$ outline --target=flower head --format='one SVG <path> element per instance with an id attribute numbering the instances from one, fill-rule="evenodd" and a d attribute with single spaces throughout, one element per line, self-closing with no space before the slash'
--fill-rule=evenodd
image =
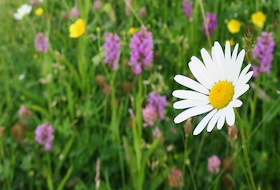
<path id="1" fill-rule="evenodd" d="M 160 119 L 163 119 L 164 118 L 164 114 L 163 114 L 166 103 L 166 98 L 165 96 L 161 96 L 155 93 L 156 92 L 152 92 L 150 93 L 149 94 L 148 101 L 148 105 L 152 106 L 152 108 L 153 108 L 155 112 L 157 112 L 158 115 Z"/>
<path id="2" fill-rule="evenodd" d="M 44 11 L 43 8 L 39 7 L 41 8 L 39 8 L 35 10 L 35 14 L 38 16 L 42 16 Z"/>
<path id="3" fill-rule="evenodd" d="M 75 23 L 71 24 L 69 28 L 70 36 L 72 38 L 76 38 L 82 35 L 85 31 L 85 23 L 83 19 L 78 19 Z"/>
<path id="4" fill-rule="evenodd" d="M 131 27 L 129 30 L 129 34 L 132 35 L 136 32 L 137 28 Z"/>
<path id="5" fill-rule="evenodd" d="M 231 33 L 235 34 L 233 33 L 238 33 L 240 30 L 240 26 L 241 26 L 239 22 L 237 20 L 233 19 L 232 19 L 228 22 L 227 27 L 228 29 Z"/>
<path id="6" fill-rule="evenodd" d="M 51 145 L 53 138 L 53 127 L 48 124 L 49 123 L 45 123 L 43 124 L 38 126 L 35 131 L 35 140 L 40 144 L 44 145 L 45 150 L 47 151 L 51 149 L 52 147 L 52 143 Z"/>
<path id="7" fill-rule="evenodd" d="M 74 18 L 78 18 L 80 15 L 80 13 L 78 9 L 76 8 L 78 7 L 73 7 L 71 10 L 71 14 Z"/>
<path id="8" fill-rule="evenodd" d="M 188 0 L 184 0 L 182 3 L 182 9 L 184 14 L 187 18 L 191 18 L 192 17 L 193 7 L 193 2 Z"/>
<path id="9" fill-rule="evenodd" d="M 265 20 L 266 22 L 266 17 L 263 12 L 259 11 L 255 13 L 251 16 L 253 24 L 259 27 L 263 27 Z"/>
<path id="10" fill-rule="evenodd" d="M 233 46 L 235 43 L 234 39 L 232 38 L 229 40 L 230 46 Z"/>
<path id="11" fill-rule="evenodd" d="M 220 166 L 221 162 L 218 156 L 214 155 L 208 158 L 208 165 L 207 167 L 209 172 L 212 173 L 218 173 L 219 171 Z"/>
<path id="12" fill-rule="evenodd" d="M 18 112 L 18 119 L 19 119 L 21 124 L 25 124 L 26 120 L 25 120 L 27 116 L 29 116 L 33 113 L 23 105 L 20 105 L 20 108 Z"/>
<path id="13" fill-rule="evenodd" d="M 130 54 L 130 61 L 128 65 L 133 66 L 133 70 L 136 75 L 140 74 L 142 72 L 142 68 L 149 68 L 153 58 L 153 44 L 152 33 L 147 31 L 147 28 L 144 26 L 142 26 L 139 32 L 138 32 L 134 34 L 132 39 L 131 40 L 130 47 L 131 51 Z"/>
<path id="14" fill-rule="evenodd" d="M 235 141 L 238 137 L 238 129 L 234 124 L 232 127 L 231 125 L 228 129 L 228 137 L 233 141 Z"/>
<path id="15" fill-rule="evenodd" d="M 43 52 L 47 53 L 48 51 L 48 41 L 49 41 L 48 37 L 47 37 L 42 33 L 41 32 L 37 34 L 34 40 L 34 46 L 37 51 Z"/>
<path id="16" fill-rule="evenodd" d="M 141 7 L 139 10 L 139 14 L 141 18 L 146 18 L 148 14 L 146 8 L 145 7 Z"/>
<path id="17" fill-rule="evenodd" d="M 111 33 L 107 33 L 106 35 L 105 33 L 105 43 L 103 46 L 104 50 L 105 48 L 106 53 L 104 61 L 104 63 L 110 66 L 113 70 L 117 70 L 118 68 L 118 64 L 120 53 L 120 39 L 118 35 L 116 34 Z"/>
<path id="18" fill-rule="evenodd" d="M 176 187 L 178 188 L 183 186 L 183 175 L 181 171 L 175 168 L 172 168 L 171 172 L 168 176 L 169 182 L 169 186 L 172 187 Z"/>
<path id="19" fill-rule="evenodd" d="M 163 114 L 166 103 L 166 98 L 165 96 L 161 96 L 155 93 L 156 92 L 151 92 L 149 95 L 148 99 L 148 103 L 144 109 L 142 111 L 143 117 L 145 122 L 146 122 L 144 126 L 150 126 L 154 125 L 154 121 L 158 119 L 162 119 L 164 118 L 164 114 Z"/>
<path id="20" fill-rule="evenodd" d="M 94 10 L 98 10 L 100 7 L 100 1 L 99 0 L 95 0 L 93 3 L 93 8 Z"/>
<path id="21" fill-rule="evenodd" d="M 208 31 L 210 36 L 213 36 L 215 29 L 216 31 L 217 22 L 216 15 L 213 13 L 207 12 L 205 16 L 205 18 L 203 22 L 202 21 L 202 26 L 204 34 L 205 35 L 207 35 L 207 29 Z"/>
<path id="22" fill-rule="evenodd" d="M 143 109 L 142 108 L 142 112 L 143 118 L 145 122 L 144 127 L 151 126 L 153 126 L 155 121 L 159 118 L 158 117 L 157 113 L 153 108 L 152 106 L 148 105 Z"/>
<path id="23" fill-rule="evenodd" d="M 17 142 L 22 142 L 24 139 L 26 135 L 26 128 L 23 124 L 19 123 L 18 123 L 14 125 L 11 130 L 12 134 L 12 135 Z"/>
<path id="24" fill-rule="evenodd" d="M 162 135 L 160 130 L 157 126 L 154 130 L 153 128 L 152 135 L 153 133 L 153 138 L 156 139 L 156 138 L 161 136 Z"/>
<path id="25" fill-rule="evenodd" d="M 176 90 L 172 93 L 174 97 L 183 99 L 183 100 L 175 102 L 173 106 L 176 109 L 187 109 L 179 114 L 174 120 L 175 123 L 180 123 L 194 116 L 206 113 L 207 114 L 196 127 L 193 134 L 196 135 L 200 134 L 207 125 L 207 132 L 211 132 L 216 124 L 218 129 L 221 130 L 226 120 L 228 125 L 232 126 L 235 121 L 235 116 L 233 108 L 242 106 L 242 102 L 237 99 L 249 89 L 249 85 L 246 84 L 253 75 L 253 71 L 248 72 L 251 65 L 247 65 L 241 72 L 242 65 L 245 54 L 245 50 L 242 50 L 238 55 L 238 45 L 237 43 L 232 54 L 231 53 L 229 41 L 226 43 L 225 52 L 223 52 L 221 45 L 217 41 L 212 48 L 212 58 L 204 48 L 201 51 L 203 62 L 194 56 L 190 59 L 189 66 L 191 72 L 198 82 L 195 81 L 187 77 L 180 75 L 175 76 L 175 81 L 182 85 L 193 90 Z"/>
<path id="26" fill-rule="evenodd" d="M 44 1 L 42 0 L 31 0 L 29 1 L 31 5 L 37 6 Z"/>
<path id="27" fill-rule="evenodd" d="M 27 4 L 23 4 L 20 8 L 19 7 L 16 13 L 14 13 L 14 16 L 15 20 L 21 20 L 25 15 L 30 14 L 31 10 L 32 10 L 32 6 Z"/>
<path id="28" fill-rule="evenodd" d="M 253 54 L 253 58 L 258 60 L 259 65 L 254 65 L 253 68 L 254 72 L 254 76 L 255 78 L 258 74 L 258 72 L 265 72 L 269 74 L 272 66 L 273 57 L 273 53 L 275 45 L 272 34 L 267 32 L 262 32 L 261 36 L 257 38 L 257 43 L 254 47 Z"/>

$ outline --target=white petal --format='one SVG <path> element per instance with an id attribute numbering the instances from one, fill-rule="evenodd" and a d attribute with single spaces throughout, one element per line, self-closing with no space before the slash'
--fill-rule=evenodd
<path id="1" fill-rule="evenodd" d="M 228 106 L 225 111 L 226 111 L 226 121 L 229 126 L 232 126 L 235 122 L 235 115 L 234 111 L 232 107 Z"/>
<path id="2" fill-rule="evenodd" d="M 226 118 L 225 111 L 223 108 L 221 111 L 221 114 L 218 120 L 217 127 L 218 130 L 221 130 L 224 125 L 225 121 L 225 116 Z"/>
<path id="3" fill-rule="evenodd" d="M 191 61 L 195 63 L 196 64 L 203 64 L 201 65 L 205 66 L 202 61 L 195 56 L 192 56 L 191 59 Z"/>
<path id="4" fill-rule="evenodd" d="M 219 77 L 215 74 L 216 72 L 215 68 L 215 64 L 214 64 L 212 59 L 210 55 L 207 51 L 207 50 L 203 48 L 201 51 L 201 55 L 204 63 L 208 71 L 213 79 L 215 83 L 219 81 Z"/>
<path id="5" fill-rule="evenodd" d="M 225 60 L 224 53 L 221 46 L 218 42 L 215 42 L 214 49 L 214 60 L 217 64 L 217 69 L 219 73 L 220 78 L 218 79 L 223 80 L 227 79 L 226 78 L 225 65 Z"/>
<path id="6" fill-rule="evenodd" d="M 208 96 L 194 91 L 186 90 L 176 90 L 174 91 L 173 91 L 172 95 L 177 98 L 185 99 L 200 100 L 207 100 L 209 99 Z"/>
<path id="7" fill-rule="evenodd" d="M 182 75 L 176 75 L 174 78 L 175 81 L 184 86 L 199 92 L 205 94 L 209 94 L 209 90 L 205 87 L 197 82 L 189 78 Z"/>
<path id="8" fill-rule="evenodd" d="M 239 44 L 237 43 L 234 48 L 231 58 L 230 62 L 228 66 L 228 70 L 231 72 L 228 72 L 228 76 L 227 77 L 228 81 L 232 82 L 234 77 L 234 73 L 233 71 L 235 66 L 238 50 Z"/>
<path id="9" fill-rule="evenodd" d="M 197 135 L 201 133 L 208 123 L 209 121 L 217 111 L 217 109 L 215 109 L 213 110 L 204 117 L 196 127 L 193 133 L 193 135 Z"/>
<path id="10" fill-rule="evenodd" d="M 178 115 L 175 117 L 174 122 L 177 123 L 175 124 L 180 123 L 194 116 L 202 114 L 207 112 L 213 109 L 214 108 L 210 105 L 201 105 L 203 106 L 199 106 L 188 109 L 182 112 Z"/>
<path id="11" fill-rule="evenodd" d="M 230 45 L 229 41 L 226 42 L 225 51 L 225 60 L 224 62 L 225 66 L 224 64 L 225 72 L 225 80 L 229 80 L 229 75 L 231 71 L 230 68 L 231 64 L 230 66 L 231 60 L 231 52 Z"/>
<path id="12" fill-rule="evenodd" d="M 237 55 L 238 51 L 239 44 L 237 43 L 234 48 L 233 53 L 231 59 L 234 63 L 236 60 Z"/>
<path id="13" fill-rule="evenodd" d="M 250 68 L 251 66 L 251 64 L 248 64 L 242 71 L 239 76 L 238 80 L 237 81 L 233 81 L 233 84 L 234 86 L 241 82 L 243 78 L 246 74 Z"/>
<path id="14" fill-rule="evenodd" d="M 224 61 L 224 56 L 225 58 L 223 50 L 219 42 L 215 42 L 214 45 L 216 48 L 216 54 L 220 56 L 218 57 L 221 64 L 225 64 L 221 61 Z"/>
<path id="15" fill-rule="evenodd" d="M 222 112 L 221 108 L 220 110 L 217 111 L 217 112 L 212 118 L 209 123 L 207 127 L 207 132 L 211 132 L 212 131 L 220 116 Z"/>
<path id="16" fill-rule="evenodd" d="M 225 51 L 225 59 L 226 63 L 229 63 L 231 58 L 231 52 L 230 45 L 229 41 L 226 42 Z"/>
<path id="17" fill-rule="evenodd" d="M 247 84 L 243 85 L 237 86 L 235 88 L 235 95 L 234 93 L 233 99 L 237 99 L 238 98 L 248 90 L 250 86 Z"/>
<path id="18" fill-rule="evenodd" d="M 209 103 L 209 100 L 180 100 L 182 101 L 178 101 L 173 104 L 173 107 L 176 109 L 184 109 L 192 107 L 201 105 L 205 105 Z"/>
<path id="19" fill-rule="evenodd" d="M 242 79 L 241 84 L 245 84 L 250 80 L 253 75 L 253 71 L 251 71 L 247 73 Z"/>
<path id="20" fill-rule="evenodd" d="M 214 72 L 216 76 L 219 80 L 221 79 L 221 75 L 220 72 L 221 74 L 218 58 L 218 56 L 216 52 L 216 46 L 213 46 L 211 51 L 213 62 L 215 72 L 214 70 Z"/>
<path id="21" fill-rule="evenodd" d="M 243 104 L 241 100 L 235 99 L 237 100 L 234 100 L 230 102 L 230 106 L 236 108 L 237 107 L 241 107 L 242 103 Z"/>
<path id="22" fill-rule="evenodd" d="M 201 55 L 204 63 L 207 68 L 209 68 L 213 66 L 213 61 L 210 55 L 205 48 L 202 48 L 201 51 Z"/>
<path id="23" fill-rule="evenodd" d="M 211 79 L 204 65 L 196 62 L 192 62 L 192 60 L 189 64 L 189 67 L 191 71 L 194 76 L 198 81 L 199 82 L 204 86 L 209 89 L 214 85 L 214 81 L 212 80 Z"/>
<path id="24" fill-rule="evenodd" d="M 235 65 L 233 65 L 233 79 L 232 77 L 233 84 L 238 79 L 242 65 L 244 58 L 245 54 L 245 50 L 243 48 L 239 54 L 235 63 Z"/>

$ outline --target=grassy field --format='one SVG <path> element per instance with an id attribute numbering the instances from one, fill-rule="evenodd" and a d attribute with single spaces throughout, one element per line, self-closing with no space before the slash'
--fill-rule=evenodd
<path id="1" fill-rule="evenodd" d="M 102 0 L 94 2 L 90 0 L 45 0 L 32 5 L 32 10 L 20 19 L 15 19 L 15 14 L 21 5 L 33 3 L 26 0 L 0 0 L 0 95 L 0 190 L 42 189 L 56 190 L 69 189 L 81 190 L 101 189 L 145 190 L 164 189 L 207 189 L 262 189 L 275 190 L 280 189 L 280 129 L 280 55 L 279 51 L 280 35 L 280 0 L 257 1 L 193 0 L 191 18 L 186 17 L 182 9 L 182 0 Z M 263 31 L 271 33 L 274 45 L 269 55 L 260 53 L 264 60 L 272 64 L 268 72 L 260 72 L 249 80 L 250 89 L 240 97 L 244 105 L 237 109 L 241 119 L 235 121 L 235 128 L 225 123 L 222 130 L 213 130 L 210 134 L 205 130 L 196 136 L 192 133 L 205 114 L 196 116 L 180 124 L 175 124 L 173 120 L 181 112 L 173 108 L 173 103 L 178 100 L 171 93 L 177 89 L 186 89 L 174 81 L 174 76 L 180 74 L 196 80 L 191 72 L 188 64 L 194 55 L 203 61 L 200 52 L 203 47 L 210 52 L 215 41 L 219 42 L 224 50 L 226 41 L 231 41 L 231 51 L 237 42 L 246 53 L 242 69 L 250 63 L 255 66 L 261 65 L 261 58 L 256 56 L 257 37 L 264 35 Z M 139 59 L 147 58 L 150 52 L 151 59 L 138 75 L 133 69 L 132 40 L 142 33 L 144 25 L 148 31 L 147 44 L 151 43 L 151 48 L 141 55 Z M 204 31 L 202 26 L 207 17 L 207 12 L 214 13 L 216 17 L 215 29 L 208 28 Z M 119 38 L 108 52 L 103 44 L 110 33 L 116 34 Z M 151 91 L 156 94 L 154 106 L 160 104 L 163 110 L 149 110 Z M 36 49 L 36 37 L 38 33 L 43 33 L 42 39 L 48 39 L 47 48 L 41 44 Z M 104 61 L 110 51 L 118 68 L 114 69 Z M 54 131 L 46 131 L 39 141 L 37 135 L 44 129 L 37 128 L 45 124 Z M 210 159 L 214 154 L 216 159 L 215 171 L 209 169 Z M 261 11 L 264 15 L 253 20 L 251 15 Z M 247 140 L 242 141 L 240 132 L 244 127 Z M 249 161 L 243 151 L 247 144 Z M 71 25 L 80 19 L 84 22 L 80 25 Z M 78 13 L 73 12 L 72 7 L 77 7 Z M 269 47 L 261 46 L 263 52 Z M 237 23 L 231 23 L 233 18 Z"/>

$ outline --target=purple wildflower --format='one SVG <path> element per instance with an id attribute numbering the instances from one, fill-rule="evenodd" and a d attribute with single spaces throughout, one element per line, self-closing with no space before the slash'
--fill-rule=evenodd
<path id="1" fill-rule="evenodd" d="M 20 108 L 18 112 L 18 119 L 19 119 L 21 124 L 26 124 L 26 121 L 27 117 L 31 115 L 33 113 L 23 105 L 20 105 Z"/>
<path id="2" fill-rule="evenodd" d="M 160 119 L 163 119 L 164 117 L 164 110 L 166 103 L 166 98 L 165 96 L 161 96 L 155 93 L 156 92 L 152 92 L 149 94 L 148 101 L 148 105 L 152 106 L 155 112 L 157 112 L 158 115 Z"/>
<path id="3" fill-rule="evenodd" d="M 149 95 L 148 99 L 148 103 L 144 109 L 142 109 L 142 112 L 143 118 L 145 122 L 144 127 L 151 126 L 153 126 L 155 121 L 160 118 L 161 119 L 165 118 L 164 117 L 164 114 L 163 114 L 166 103 L 166 98 L 165 96 L 161 96 L 155 93 L 156 92 L 151 92 Z"/>
<path id="4" fill-rule="evenodd" d="M 38 51 L 47 53 L 48 51 L 48 41 L 49 41 L 48 37 L 47 37 L 42 33 L 38 33 L 35 38 L 34 41 L 34 45 L 35 49 L 39 50 Z"/>
<path id="5" fill-rule="evenodd" d="M 21 118 L 25 116 L 31 115 L 31 111 L 24 106 L 25 105 L 20 105 L 20 110 L 19 108 L 18 114 L 19 118 Z"/>
<path id="6" fill-rule="evenodd" d="M 147 11 L 145 7 L 141 7 L 139 10 L 139 14 L 141 18 L 146 18 L 147 16 Z"/>
<path id="7" fill-rule="evenodd" d="M 192 17 L 193 7 L 193 2 L 188 0 L 184 0 L 182 3 L 182 7 L 184 15 L 188 18 L 191 18 Z"/>
<path id="8" fill-rule="evenodd" d="M 146 68 L 150 67 L 153 57 L 153 46 L 152 33 L 147 31 L 146 27 L 142 25 L 140 31 L 134 34 L 130 44 L 131 51 L 130 54 L 130 61 L 128 65 L 133 66 L 133 70 L 136 75 L 140 74 L 142 71 L 143 67 Z"/>
<path id="9" fill-rule="evenodd" d="M 99 0 L 95 0 L 93 3 L 93 8 L 94 10 L 98 10 L 100 7 L 100 1 Z"/>
<path id="10" fill-rule="evenodd" d="M 218 156 L 214 155 L 208 158 L 208 171 L 211 173 L 218 173 L 219 171 L 219 169 L 221 162 Z"/>
<path id="11" fill-rule="evenodd" d="M 183 187 L 184 183 L 183 182 L 183 174 L 181 170 L 180 172 L 180 170 L 176 168 L 172 168 L 171 172 L 168 176 L 169 184 L 170 187 L 178 188 Z"/>
<path id="12" fill-rule="evenodd" d="M 113 70 L 117 70 L 118 68 L 118 64 L 120 53 L 120 39 L 118 35 L 116 34 L 111 33 L 107 33 L 106 35 L 105 33 L 105 42 L 103 46 L 106 52 L 105 58 L 104 60 L 105 64 L 108 64 Z"/>
<path id="13" fill-rule="evenodd" d="M 215 13 L 213 13 L 207 12 L 205 18 L 206 19 L 202 22 L 202 26 L 204 34 L 205 35 L 207 35 L 206 26 L 208 30 L 210 36 L 213 36 L 214 32 L 216 29 L 217 21 Z"/>
<path id="14" fill-rule="evenodd" d="M 52 147 L 51 142 L 52 144 L 53 136 L 53 127 L 48 124 L 49 123 L 45 123 L 43 124 L 38 126 L 35 131 L 35 139 L 39 144 L 43 144 L 46 151 L 50 150 Z"/>
<path id="15" fill-rule="evenodd" d="M 41 2 L 43 1 L 41 0 L 31 0 L 29 1 L 31 5 L 38 6 L 40 3 Z"/>
<path id="16" fill-rule="evenodd" d="M 161 136 L 161 132 L 159 128 L 157 127 L 152 131 L 153 137 L 154 138 L 156 138 Z"/>
<path id="17" fill-rule="evenodd" d="M 144 126 L 145 127 L 149 126 L 153 126 L 155 121 L 157 120 L 158 116 L 156 112 L 154 110 L 152 106 L 148 105 L 143 109 L 142 108 L 142 113 L 144 121 L 145 121 Z"/>
<path id="18" fill-rule="evenodd" d="M 78 11 L 77 7 L 73 7 L 71 10 L 71 14 L 74 18 L 78 18 L 80 16 L 80 12 Z"/>
<path id="19" fill-rule="evenodd" d="M 257 43 L 254 48 L 253 54 L 253 58 L 258 60 L 259 62 L 259 64 L 255 66 L 252 67 L 254 72 L 253 76 L 255 77 L 258 76 L 258 72 L 265 72 L 269 74 L 272 66 L 273 57 L 273 53 L 275 45 L 272 34 L 268 32 L 262 32 L 261 36 L 259 37 L 257 37 Z"/>

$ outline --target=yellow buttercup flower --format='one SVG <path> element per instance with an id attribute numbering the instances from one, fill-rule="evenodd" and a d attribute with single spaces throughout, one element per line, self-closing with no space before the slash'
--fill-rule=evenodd
<path id="1" fill-rule="evenodd" d="M 240 26 L 241 26 L 239 22 L 237 20 L 233 19 L 232 19 L 228 22 L 227 27 L 228 29 L 231 33 L 235 34 L 233 33 L 238 33 L 240 30 Z"/>
<path id="2" fill-rule="evenodd" d="M 129 30 L 129 34 L 131 35 L 135 33 L 137 29 L 133 27 L 132 26 Z"/>
<path id="3" fill-rule="evenodd" d="M 44 10 L 42 9 L 44 8 L 39 8 L 35 10 L 35 14 L 38 16 L 44 15 L 43 14 Z"/>
<path id="4" fill-rule="evenodd" d="M 76 38 L 82 35 L 85 31 L 85 23 L 83 19 L 78 19 L 75 23 L 70 25 L 69 30 L 71 39 L 72 38 Z"/>
<path id="5" fill-rule="evenodd" d="M 251 15 L 253 16 L 251 16 L 253 24 L 259 27 L 263 27 L 265 20 L 266 22 L 266 17 L 263 12 L 259 11 L 260 12 L 257 12 Z"/>

